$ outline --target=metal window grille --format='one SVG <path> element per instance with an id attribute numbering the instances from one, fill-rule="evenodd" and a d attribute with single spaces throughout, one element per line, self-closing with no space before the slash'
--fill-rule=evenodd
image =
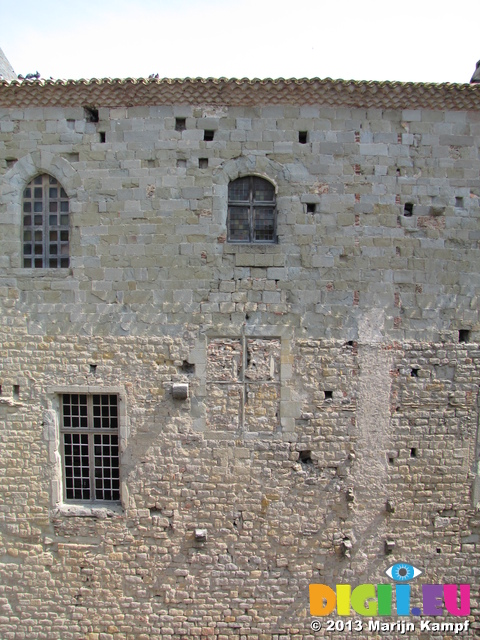
<path id="1" fill-rule="evenodd" d="M 61 435 L 63 446 L 64 482 L 64 494 L 67 501 L 94 502 L 98 501 L 115 502 L 120 501 L 119 435 L 118 400 L 117 395 L 101 394 L 63 394 L 62 399 Z"/>
<path id="2" fill-rule="evenodd" d="M 266 180 L 255 176 L 247 176 L 233 181 L 229 184 L 228 199 L 228 214 L 227 225 L 229 242 L 244 243 L 276 243 L 276 207 L 274 186 Z"/>
<path id="3" fill-rule="evenodd" d="M 69 266 L 69 238 L 70 228 L 68 196 L 58 181 L 47 173 L 38 176 L 31 181 L 24 190 L 23 199 L 23 266 L 32 268 L 65 268 Z"/>

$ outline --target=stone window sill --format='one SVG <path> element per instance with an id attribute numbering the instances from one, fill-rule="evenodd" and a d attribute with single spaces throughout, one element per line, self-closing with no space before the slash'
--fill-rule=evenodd
<path id="1" fill-rule="evenodd" d="M 89 517 L 104 520 L 110 518 L 117 518 L 123 516 L 124 511 L 121 505 L 101 506 L 93 506 L 77 504 L 63 504 L 56 507 L 53 512 L 53 516 L 74 517 Z"/>

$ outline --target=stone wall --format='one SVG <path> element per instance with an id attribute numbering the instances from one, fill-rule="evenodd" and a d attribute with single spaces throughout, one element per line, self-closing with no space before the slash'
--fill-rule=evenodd
<path id="1" fill-rule="evenodd" d="M 475 111 L 390 110 L 279 106 L 180 106 L 100 108 L 97 121 L 84 107 L 0 108 L 0 279 L 2 356 L 0 410 L 0 635 L 6 639 L 85 640 L 211 637 L 260 639 L 313 638 L 308 596 L 309 583 L 384 583 L 387 566 L 405 560 L 423 570 L 425 583 L 471 584 L 472 628 L 464 637 L 477 637 L 479 615 L 477 433 L 480 366 L 478 305 L 479 285 L 480 116 Z M 121 505 L 79 505 L 63 500 L 59 421 L 61 393 L 116 393 L 120 399 Z M 71 216 L 71 267 L 63 269 L 22 268 L 21 209 L 23 188 L 42 172 L 57 178 L 69 196 Z M 277 244 L 237 245 L 226 241 L 227 192 L 229 181 L 244 175 L 260 175 L 275 184 L 278 211 Z M 175 399 L 173 387 L 188 384 L 188 398 Z M 185 131 L 176 131 L 176 118 L 185 118 Z"/>

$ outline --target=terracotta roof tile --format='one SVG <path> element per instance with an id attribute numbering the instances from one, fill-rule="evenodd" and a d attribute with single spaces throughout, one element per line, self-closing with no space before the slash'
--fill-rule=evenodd
<path id="1" fill-rule="evenodd" d="M 182 79 L 93 79 L 86 80 L 46 80 L 0 81 L 0 107 L 13 108 L 90 105 L 99 107 L 146 106 L 181 104 L 201 104 L 235 106 L 253 106 L 285 104 L 301 106 L 308 105 L 339 107 L 393 109 L 476 110 L 480 108 L 480 84 L 450 84 L 385 82 L 321 79 L 269 79 L 186 78 Z"/>

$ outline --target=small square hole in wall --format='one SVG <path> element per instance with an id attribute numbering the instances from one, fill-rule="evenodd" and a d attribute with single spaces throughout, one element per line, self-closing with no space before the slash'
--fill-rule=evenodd
<path id="1" fill-rule="evenodd" d="M 208 158 L 199 158 L 199 167 L 200 169 L 204 169 L 208 168 Z"/>
<path id="2" fill-rule="evenodd" d="M 333 399 L 333 391 L 329 390 L 325 390 L 324 392 L 325 400 L 329 400 Z"/>
<path id="3" fill-rule="evenodd" d="M 410 457 L 415 458 L 417 457 L 417 449 L 414 447 L 410 449 Z"/>
<path id="4" fill-rule="evenodd" d="M 413 203 L 405 203 L 404 208 L 404 216 L 407 217 L 411 217 L 413 214 L 413 210 L 414 206 Z"/>
<path id="5" fill-rule="evenodd" d="M 177 168 L 186 168 L 187 164 L 187 163 L 186 159 L 177 159 Z"/>
<path id="6" fill-rule="evenodd" d="M 413 377 L 418 377 L 418 373 L 419 369 L 414 367 L 414 368 L 411 369 L 410 376 Z"/>
<path id="7" fill-rule="evenodd" d="M 88 122 L 98 123 L 99 121 L 99 113 L 98 109 L 91 107 L 84 107 L 84 111 L 85 119 Z"/>
<path id="8" fill-rule="evenodd" d="M 106 142 L 106 132 L 99 132 L 99 136 L 101 144 Z"/>
<path id="9" fill-rule="evenodd" d="M 311 451 L 309 450 L 303 450 L 299 452 L 299 459 L 297 460 L 303 464 L 313 464 L 313 462 L 311 456 Z"/>
<path id="10" fill-rule="evenodd" d="M 185 130 L 186 128 L 186 118 L 176 118 L 175 121 L 175 130 L 180 132 Z"/>
<path id="11" fill-rule="evenodd" d="M 204 141 L 213 141 L 215 132 L 214 130 L 204 130 Z"/>
<path id="12" fill-rule="evenodd" d="M 300 144 L 306 144 L 308 141 L 308 132 L 306 131 L 299 131 L 298 134 L 298 140 Z"/>
<path id="13" fill-rule="evenodd" d="M 456 197 L 455 200 L 455 207 L 458 208 L 463 208 L 464 206 L 464 201 L 463 197 Z"/>
<path id="14" fill-rule="evenodd" d="M 469 342 L 470 334 L 470 330 L 465 329 L 461 329 L 459 330 L 458 341 L 460 343 L 465 343 Z"/>
<path id="15" fill-rule="evenodd" d="M 316 204 L 314 203 L 307 203 L 306 207 L 307 209 L 307 213 L 315 213 L 316 211 Z"/>

